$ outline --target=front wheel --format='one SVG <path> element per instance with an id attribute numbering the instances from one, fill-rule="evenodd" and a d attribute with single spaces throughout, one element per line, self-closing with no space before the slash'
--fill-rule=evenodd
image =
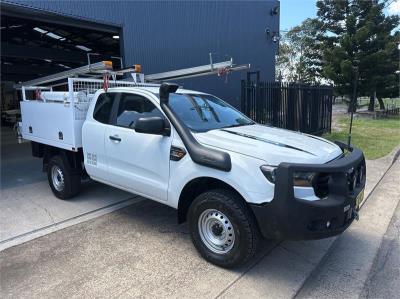
<path id="1" fill-rule="evenodd" d="M 189 210 L 189 224 L 191 236 L 194 244 L 196 248 L 205 259 L 212 263 L 225 268 L 235 267 L 248 261 L 256 252 L 259 240 L 259 232 L 253 216 L 239 195 L 229 190 L 217 189 L 200 194 L 193 202 Z"/>
<path id="2" fill-rule="evenodd" d="M 72 172 L 61 156 L 55 156 L 50 159 L 47 169 L 47 172 L 49 184 L 55 196 L 61 199 L 68 199 L 78 194 L 80 189 L 81 181 L 81 176 Z"/>

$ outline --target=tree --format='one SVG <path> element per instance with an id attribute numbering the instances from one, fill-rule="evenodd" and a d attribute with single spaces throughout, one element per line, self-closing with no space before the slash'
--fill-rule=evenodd
<path id="1" fill-rule="evenodd" d="M 320 83 L 322 76 L 321 77 L 322 69 L 322 65 L 321 61 L 322 57 L 321 46 L 319 42 L 319 37 L 321 33 L 320 28 L 321 24 L 319 20 L 308 18 L 299 25 L 291 29 L 286 36 L 288 40 L 293 46 L 294 50 L 299 54 L 297 66 L 297 72 L 300 82 L 311 83 Z"/>
<path id="2" fill-rule="evenodd" d="M 294 27 L 281 37 L 279 52 L 276 63 L 277 76 L 285 81 L 307 83 L 315 84 L 316 83 L 320 83 L 322 78 L 321 74 L 322 70 L 321 62 L 322 52 L 317 37 L 320 33 L 319 29 L 320 25 L 317 19 L 308 18 L 299 25 Z"/>
<path id="3" fill-rule="evenodd" d="M 292 82 L 297 80 L 297 77 L 295 64 L 296 54 L 293 48 L 289 42 L 288 43 L 283 37 L 280 42 L 278 55 L 276 57 L 276 77 L 281 81 L 285 81 Z"/>
<path id="4" fill-rule="evenodd" d="M 397 89 L 396 87 L 397 83 L 396 72 L 398 65 L 396 58 L 398 54 L 397 46 L 399 34 L 393 36 L 391 33 L 399 24 L 399 17 L 386 17 L 383 12 L 384 2 L 380 3 L 365 1 L 358 1 L 360 12 L 360 28 L 357 37 L 360 44 L 360 50 L 361 62 L 365 73 L 364 80 L 362 83 L 362 87 L 365 94 L 370 96 L 369 110 L 373 112 L 375 104 L 375 98 L 378 98 L 380 109 L 385 109 L 384 103 L 382 99 L 384 97 L 394 96 Z"/>
<path id="5" fill-rule="evenodd" d="M 324 63 L 322 72 L 324 77 L 333 81 L 338 94 L 346 95 L 350 95 L 353 88 L 350 83 L 355 77 L 354 67 L 356 58 L 354 56 L 356 50 L 355 48 L 354 35 L 356 30 L 354 25 L 355 20 L 350 13 L 350 8 L 349 1 L 330 0 L 324 1 L 317 1 L 317 14 L 321 22 L 321 28 L 322 33 L 319 37 L 322 49 Z"/>
<path id="6" fill-rule="evenodd" d="M 386 16 L 383 11 L 387 1 L 369 0 L 326 0 L 317 2 L 317 14 L 321 22 L 321 28 L 322 34 L 318 36 L 321 44 L 322 58 L 324 62 L 322 70 L 323 76 L 333 81 L 339 94 L 351 95 L 354 82 L 357 86 L 358 94 L 369 95 L 373 103 L 370 108 L 373 109 L 376 94 L 382 108 L 384 108 L 382 97 L 388 94 L 393 87 L 396 79 L 395 71 L 397 66 L 394 58 L 396 54 L 396 37 L 392 33 L 399 24 L 399 16 Z"/>

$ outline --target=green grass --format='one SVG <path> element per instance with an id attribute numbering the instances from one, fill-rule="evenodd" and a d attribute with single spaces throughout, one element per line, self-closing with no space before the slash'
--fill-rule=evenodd
<path id="1" fill-rule="evenodd" d="M 390 153 L 396 146 L 400 144 L 400 119 L 375 119 L 358 117 L 353 120 L 352 140 L 352 144 L 357 147 L 362 149 L 367 159 L 376 159 L 384 156 Z M 339 127 L 337 130 L 332 129 L 332 133 L 324 136 L 326 138 L 330 140 L 339 140 L 347 143 L 349 125 L 350 121 L 349 117 L 341 117 L 338 121 Z"/>

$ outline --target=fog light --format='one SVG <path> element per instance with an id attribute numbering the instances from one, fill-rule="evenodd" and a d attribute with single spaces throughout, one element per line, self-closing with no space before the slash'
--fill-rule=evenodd
<path id="1" fill-rule="evenodd" d="M 331 222 L 329 221 L 326 222 L 326 227 L 329 228 L 331 224 Z"/>

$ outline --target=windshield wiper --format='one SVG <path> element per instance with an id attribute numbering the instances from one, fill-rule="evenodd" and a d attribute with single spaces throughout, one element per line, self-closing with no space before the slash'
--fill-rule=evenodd
<path id="1" fill-rule="evenodd" d="M 205 116 L 201 108 L 196 102 L 191 95 L 187 94 L 183 95 L 190 101 L 193 106 L 192 110 L 193 109 L 195 109 L 202 121 L 208 121 L 208 120 Z"/>
<path id="2" fill-rule="evenodd" d="M 204 97 L 199 96 L 204 102 L 206 106 L 206 108 L 210 110 L 216 121 L 216 122 L 220 122 L 220 120 L 216 112 L 215 111 L 215 110 Z"/>

